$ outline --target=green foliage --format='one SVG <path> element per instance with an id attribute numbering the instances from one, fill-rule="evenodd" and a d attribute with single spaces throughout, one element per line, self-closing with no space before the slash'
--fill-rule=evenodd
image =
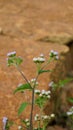
<path id="1" fill-rule="evenodd" d="M 36 130 L 43 130 L 43 128 L 36 128 L 38 129 L 33 129 Z"/>
<path id="2" fill-rule="evenodd" d="M 73 103 L 73 98 L 68 98 L 68 101 L 71 103 Z"/>
<path id="3" fill-rule="evenodd" d="M 10 127 L 14 124 L 13 121 L 10 121 L 8 120 L 5 127 L 5 130 L 10 130 Z"/>
<path id="4" fill-rule="evenodd" d="M 17 64 L 17 66 L 21 64 L 23 61 L 24 60 L 20 57 L 16 57 L 15 55 L 11 57 L 8 57 L 7 64 L 9 66 L 13 65 L 16 66 Z"/>
<path id="5" fill-rule="evenodd" d="M 37 97 L 39 98 L 35 99 L 35 104 L 36 104 L 41 108 L 43 108 L 46 102 L 47 98 L 45 97 Z"/>
<path id="6" fill-rule="evenodd" d="M 52 86 L 52 90 L 56 91 L 59 87 L 59 89 L 62 88 L 68 83 L 73 80 L 73 78 L 67 78 L 62 80 L 61 81 L 60 79 L 58 83 L 53 83 Z"/>
<path id="7" fill-rule="evenodd" d="M 27 84 L 22 84 L 18 86 L 19 87 L 15 89 L 14 94 L 17 92 L 21 92 L 28 89 L 28 90 L 32 90 L 32 86 L 31 88 L 30 84 L 26 83 Z"/>
<path id="8" fill-rule="evenodd" d="M 40 69 L 38 72 L 38 74 L 41 74 L 47 72 L 52 72 L 52 70 L 46 70 Z"/>
<path id="9" fill-rule="evenodd" d="M 60 87 L 63 87 L 68 83 L 73 80 L 73 78 L 67 78 L 63 80 L 60 80 L 58 84 L 59 84 Z"/>
<path id="10" fill-rule="evenodd" d="M 21 114 L 27 106 L 29 103 L 25 102 L 21 104 L 18 110 L 18 115 L 22 115 Z"/>

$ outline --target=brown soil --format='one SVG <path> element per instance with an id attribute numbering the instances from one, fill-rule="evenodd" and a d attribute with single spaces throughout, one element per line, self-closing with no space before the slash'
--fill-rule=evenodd
<path id="1" fill-rule="evenodd" d="M 29 101 L 30 97 L 23 94 L 24 95 L 20 94 L 13 95 L 13 91 L 14 91 L 18 84 L 24 82 L 20 75 L 14 67 L 8 68 L 6 65 L 6 60 L 7 56 L 6 56 L 8 52 L 16 50 L 17 54 L 18 55 L 22 56 L 24 59 L 24 61 L 21 67 L 25 74 L 28 78 L 29 79 L 33 78 L 35 75 L 34 73 L 36 69 L 34 63 L 33 65 L 32 59 L 33 57 L 38 55 L 41 53 L 48 54 L 51 49 L 58 50 L 59 54 L 64 51 L 68 51 L 66 46 L 57 44 L 53 44 L 44 42 L 41 42 L 37 41 L 39 38 L 50 35 L 58 35 L 72 36 L 73 34 L 73 1 L 71 0 L 45 0 L 36 0 L 21 0 L 23 1 L 17 0 L 0 0 L 0 57 L 1 55 L 0 62 L 0 130 L 2 130 L 2 118 L 6 115 L 9 119 L 14 120 L 18 123 L 19 119 L 17 115 L 17 111 L 19 106 L 22 102 L 24 99 Z M 42 89 L 41 86 L 44 88 L 47 89 L 47 84 L 49 83 L 50 79 L 50 77 L 48 73 L 46 77 L 45 75 L 38 80 L 40 81 L 41 85 L 39 88 Z M 26 110 L 24 113 L 24 117 L 28 116 L 30 112 Z M 56 64 L 52 64 L 51 66 L 50 64 L 50 68 L 54 68 Z M 17 130 L 16 126 L 12 129 Z M 40 79 L 43 78 L 43 83 Z M 61 130 L 60 129 L 56 127 L 57 130 Z M 45 87 L 45 83 L 46 81 L 46 85 Z M 29 107 L 28 110 L 30 109 Z"/>

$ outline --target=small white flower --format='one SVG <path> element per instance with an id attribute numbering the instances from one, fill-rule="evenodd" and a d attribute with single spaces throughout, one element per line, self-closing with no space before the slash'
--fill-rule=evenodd
<path id="1" fill-rule="evenodd" d="M 68 116 L 73 115 L 73 106 L 72 106 L 67 113 Z"/>
<path id="2" fill-rule="evenodd" d="M 34 78 L 30 80 L 32 81 L 30 82 L 35 82 L 36 80 L 36 78 Z"/>
<path id="3" fill-rule="evenodd" d="M 29 119 L 25 119 L 26 124 L 28 121 L 29 123 Z"/>
<path id="4" fill-rule="evenodd" d="M 38 81 L 36 81 L 36 78 L 32 78 L 34 79 L 31 79 L 30 83 L 32 83 L 36 85 L 38 85 Z"/>
<path id="5" fill-rule="evenodd" d="M 50 53 L 54 53 L 54 50 L 51 50 Z"/>
<path id="6" fill-rule="evenodd" d="M 73 111 L 73 106 L 71 108 Z"/>
<path id="7" fill-rule="evenodd" d="M 59 53 L 53 50 L 52 51 L 51 49 L 50 54 L 54 54 L 52 55 L 57 56 L 58 54 Z"/>
<path id="8" fill-rule="evenodd" d="M 34 119 L 36 121 L 39 119 L 35 116 Z"/>
<path id="9" fill-rule="evenodd" d="M 55 59 L 58 60 L 59 58 L 59 56 L 55 56 Z"/>
<path id="10" fill-rule="evenodd" d="M 49 95 L 47 97 L 49 100 L 51 96 Z"/>
<path id="11" fill-rule="evenodd" d="M 53 118 L 55 117 L 55 114 L 52 114 L 50 115 L 52 119 Z"/>
<path id="12" fill-rule="evenodd" d="M 45 94 L 47 95 L 51 94 L 51 91 L 46 91 Z"/>
<path id="13" fill-rule="evenodd" d="M 58 52 L 54 51 L 54 55 L 57 56 L 58 56 Z"/>
<path id="14" fill-rule="evenodd" d="M 44 95 L 41 94 L 38 96 L 42 97 Z"/>
<path id="15" fill-rule="evenodd" d="M 59 59 L 58 52 L 57 52 L 53 50 L 51 50 L 49 56 L 52 57 L 54 57 L 57 61 Z"/>
<path id="16" fill-rule="evenodd" d="M 41 63 L 45 62 L 45 58 L 41 57 L 39 57 L 35 58 L 37 57 L 33 58 L 33 61 L 36 63 Z"/>
<path id="17" fill-rule="evenodd" d="M 55 82 L 51 81 L 48 86 L 51 87 L 52 87 L 52 86 L 54 83 Z"/>
<path id="18" fill-rule="evenodd" d="M 18 126 L 18 130 L 21 130 L 22 128 L 22 126 Z"/>
<path id="19" fill-rule="evenodd" d="M 15 56 L 16 55 L 16 51 L 11 52 L 7 53 L 7 56 L 10 57 L 11 56 Z"/>
<path id="20" fill-rule="evenodd" d="M 49 116 L 45 115 L 44 116 L 43 114 L 42 119 L 45 120 L 49 119 Z"/>
<path id="21" fill-rule="evenodd" d="M 43 90 L 42 89 L 41 94 L 45 94 L 45 92 L 47 91 Z"/>
<path id="22" fill-rule="evenodd" d="M 68 117 L 69 116 L 73 114 L 73 112 L 67 112 Z"/>
<path id="23" fill-rule="evenodd" d="M 45 62 L 45 58 L 39 57 L 38 58 L 38 62 L 42 62 L 40 63 Z"/>
<path id="24" fill-rule="evenodd" d="M 46 115 L 45 114 L 44 119 L 48 119 L 48 116 Z"/>
<path id="25" fill-rule="evenodd" d="M 36 117 L 39 117 L 39 114 L 36 114 Z"/>
<path id="26" fill-rule="evenodd" d="M 35 90 L 36 95 L 37 94 L 40 94 L 40 90 Z"/>
<path id="27" fill-rule="evenodd" d="M 36 57 L 34 57 L 33 60 L 35 63 L 38 63 L 38 58 Z"/>
<path id="28" fill-rule="evenodd" d="M 43 52 L 41 55 L 40 53 L 40 57 L 44 57 L 44 56 Z"/>
<path id="29" fill-rule="evenodd" d="M 38 121 L 39 117 L 39 115 L 37 113 L 34 118 L 35 121 Z"/>
<path id="30" fill-rule="evenodd" d="M 25 124 L 28 126 L 31 124 L 28 122 Z"/>

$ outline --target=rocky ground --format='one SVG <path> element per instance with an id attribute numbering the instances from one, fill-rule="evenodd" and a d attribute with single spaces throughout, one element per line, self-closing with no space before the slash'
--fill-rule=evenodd
<path id="1" fill-rule="evenodd" d="M 23 57 L 24 61 L 21 67 L 23 72 L 27 75 L 28 79 L 34 78 L 35 74 L 36 73 L 34 73 L 36 69 L 34 63 L 33 65 L 32 59 L 34 56 L 38 56 L 41 52 L 48 56 L 50 50 L 53 49 L 57 51 L 58 51 L 61 56 L 60 62 L 60 66 L 56 72 L 56 79 L 58 78 L 60 74 L 64 77 L 65 76 L 67 71 L 69 71 L 68 72 L 72 70 L 72 59 L 71 59 L 73 52 L 71 49 L 71 53 L 69 53 L 70 49 L 65 45 L 61 44 L 67 42 L 67 41 L 72 39 L 73 35 L 73 1 L 71 0 L 42 0 L 21 0 L 23 1 L 17 0 L 0 0 L 0 82 L 0 130 L 2 130 L 2 118 L 6 115 L 9 119 L 14 120 L 18 123 L 19 119 L 17 115 L 17 111 L 19 106 L 23 100 L 29 100 L 30 98 L 29 96 L 25 96 L 20 94 L 13 95 L 13 92 L 19 83 L 23 83 L 23 80 L 20 75 L 14 67 L 8 68 L 6 64 L 7 53 L 14 50 L 18 53 L 16 54 L 19 55 Z M 42 89 L 41 86 L 46 89 L 48 89 L 47 85 L 52 78 L 55 79 L 55 75 L 50 76 L 50 74 L 47 74 L 47 76 L 43 75 L 39 80 L 41 84 L 40 89 Z M 52 64 L 48 67 L 52 68 L 56 68 L 57 64 L 57 62 Z M 56 126 L 52 128 L 49 129 L 53 130 L 58 129 L 56 130 L 61 130 L 62 128 Z M 24 113 L 25 117 L 29 115 L 29 111 L 26 110 Z M 17 126 L 14 126 L 13 130 L 17 130 Z M 43 81 L 40 80 L 42 79 Z M 28 110 L 30 109 L 29 107 Z"/>

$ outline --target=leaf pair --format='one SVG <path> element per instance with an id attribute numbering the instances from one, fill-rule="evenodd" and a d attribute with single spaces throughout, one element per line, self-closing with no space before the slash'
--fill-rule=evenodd
<path id="1" fill-rule="evenodd" d="M 18 92 L 21 92 L 25 90 L 32 90 L 32 86 L 31 88 L 30 84 L 26 83 L 28 84 L 22 84 L 17 88 L 16 89 L 14 92 L 14 94 Z M 29 103 L 25 102 L 21 104 L 18 110 L 18 115 L 19 115 L 24 111 L 28 104 L 29 106 Z"/>

